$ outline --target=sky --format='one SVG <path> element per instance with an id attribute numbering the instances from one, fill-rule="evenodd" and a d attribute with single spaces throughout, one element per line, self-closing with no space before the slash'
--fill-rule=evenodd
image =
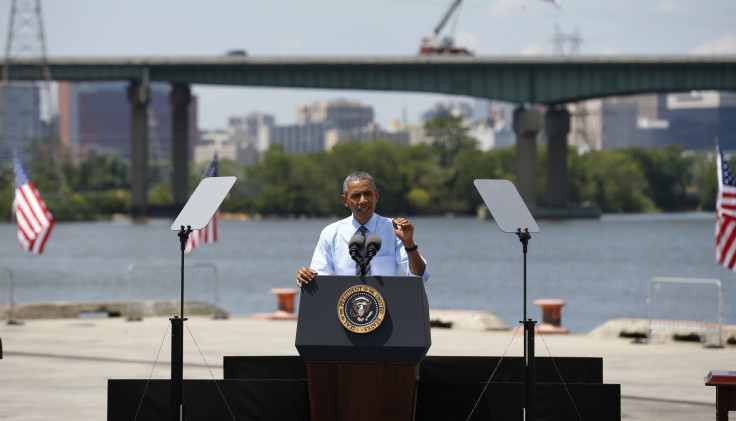
<path id="1" fill-rule="evenodd" d="M 94 0 L 42 1 L 41 5 L 48 57 L 54 58 L 77 57 L 213 57 L 239 48 L 254 57 L 415 56 L 422 37 L 430 36 L 453 0 L 269 0 L 265 1 L 231 0 Z M 468 48 L 478 56 L 534 56 L 555 54 L 554 34 L 577 34 L 581 40 L 577 54 L 588 56 L 611 55 L 736 55 L 736 0 L 561 0 L 559 5 L 547 0 L 463 0 L 439 35 L 453 35 L 457 45 Z M 370 91 L 263 88 L 193 85 L 192 90 L 199 100 L 198 123 L 200 130 L 224 129 L 228 115 L 261 112 L 275 115 L 277 124 L 294 124 L 297 107 L 321 100 L 338 99 L 354 100 L 373 107 L 377 122 L 384 127 L 392 120 L 405 115 L 410 123 L 418 121 L 421 113 L 436 103 L 457 100 L 472 102 L 472 98 L 430 94 Z M 11 1 L 0 3 L 0 36 L 7 41 Z"/>

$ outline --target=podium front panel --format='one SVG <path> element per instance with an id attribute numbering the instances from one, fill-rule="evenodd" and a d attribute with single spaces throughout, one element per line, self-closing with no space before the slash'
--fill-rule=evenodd
<path id="1" fill-rule="evenodd" d="M 301 289 L 296 341 L 296 347 L 304 361 L 379 361 L 418 362 L 423 359 L 431 345 L 428 301 L 421 277 L 397 276 L 316 276 L 313 281 Z M 354 332 L 344 327 L 338 316 L 338 303 L 345 292 L 355 285 L 369 286 L 379 292 L 385 304 L 386 312 L 380 325 L 370 332 L 362 333 Z"/>

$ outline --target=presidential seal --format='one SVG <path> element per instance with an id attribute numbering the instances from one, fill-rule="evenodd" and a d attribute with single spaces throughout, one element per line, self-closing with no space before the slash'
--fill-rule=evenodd
<path id="1" fill-rule="evenodd" d="M 337 311 L 339 320 L 346 329 L 356 333 L 367 333 L 376 329 L 382 322 L 386 312 L 386 307 L 382 295 L 375 289 L 366 285 L 357 285 L 347 289 L 340 297 L 338 301 Z"/>

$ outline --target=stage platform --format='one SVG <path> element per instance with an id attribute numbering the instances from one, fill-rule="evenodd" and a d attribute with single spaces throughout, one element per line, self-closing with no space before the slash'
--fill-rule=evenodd
<path id="1" fill-rule="evenodd" d="M 234 419 L 295 421 L 310 420 L 306 365 L 299 356 L 225 356 L 223 367 L 223 380 L 184 380 L 187 420 L 230 420 Z M 467 420 L 472 412 L 471 420 L 520 420 L 523 403 L 523 357 L 428 356 L 421 363 L 417 395 L 416 420 Z M 537 420 L 593 419 L 604 420 L 621 420 L 621 398 L 620 385 L 603 383 L 603 362 L 601 358 L 581 357 L 536 357 L 535 405 Z M 108 382 L 108 421 L 169 419 L 169 380 L 112 380 Z M 483 397 L 473 412 L 473 407 L 482 393 Z"/>

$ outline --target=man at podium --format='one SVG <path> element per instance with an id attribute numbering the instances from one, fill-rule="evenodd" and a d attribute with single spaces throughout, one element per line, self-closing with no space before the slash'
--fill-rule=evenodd
<path id="1" fill-rule="evenodd" d="M 374 213 L 379 196 L 379 191 L 372 176 L 364 172 L 354 172 L 347 176 L 343 184 L 343 193 L 341 197 L 343 204 L 351 210 L 351 216 L 331 224 L 324 228 L 320 235 L 310 266 L 300 268 L 297 274 L 296 283 L 299 287 L 310 282 L 317 275 L 355 275 L 360 273 L 349 252 L 349 241 L 355 234 L 360 233 L 365 237 L 376 233 L 381 239 L 381 247 L 369 263 L 368 275 L 377 276 L 397 276 L 399 267 L 409 276 L 421 276 L 425 283 L 429 278 L 429 272 L 426 261 L 418 251 L 418 246 L 414 241 L 414 226 L 405 218 L 386 218 Z"/>

